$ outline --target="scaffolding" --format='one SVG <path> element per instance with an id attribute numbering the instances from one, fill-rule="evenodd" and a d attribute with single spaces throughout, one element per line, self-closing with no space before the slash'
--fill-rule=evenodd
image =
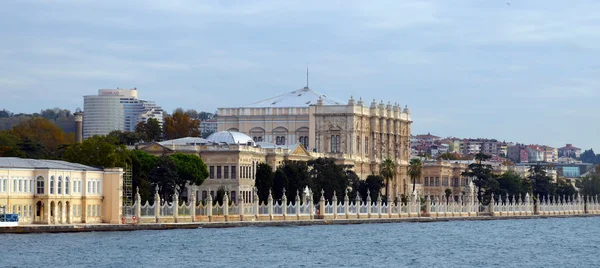
<path id="1" fill-rule="evenodd" d="M 131 206 L 133 203 L 132 171 L 130 166 L 126 165 L 123 178 L 123 205 Z"/>

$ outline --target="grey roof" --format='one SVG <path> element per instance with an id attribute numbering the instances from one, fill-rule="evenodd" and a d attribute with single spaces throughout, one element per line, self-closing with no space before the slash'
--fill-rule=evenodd
<path id="1" fill-rule="evenodd" d="M 216 132 L 210 135 L 207 139 L 209 142 L 218 143 L 223 143 L 231 145 L 236 144 L 242 144 L 246 145 L 249 143 L 253 145 L 254 145 L 254 142 L 252 138 L 247 135 L 243 133 L 230 131 L 219 131 L 221 132 Z"/>
<path id="2" fill-rule="evenodd" d="M 324 105 L 342 105 L 346 103 L 330 98 L 323 94 L 314 91 L 307 87 L 303 87 L 305 88 L 300 89 L 264 100 L 245 106 L 243 108 L 280 107 L 307 107 L 310 105 L 317 104 L 318 99 L 321 98 Z"/>
<path id="3" fill-rule="evenodd" d="M 103 171 L 101 169 L 80 164 L 57 160 L 46 160 L 28 159 L 12 157 L 0 157 L 0 168 L 13 168 L 36 169 L 50 169 L 73 170 L 77 170 L 81 171 L 85 170 L 90 171 Z"/>
<path id="4" fill-rule="evenodd" d="M 205 139 L 198 137 L 186 137 L 182 138 L 170 140 L 166 140 L 158 143 L 164 146 L 171 145 L 187 145 L 206 144 L 211 142 L 206 139 Z"/>

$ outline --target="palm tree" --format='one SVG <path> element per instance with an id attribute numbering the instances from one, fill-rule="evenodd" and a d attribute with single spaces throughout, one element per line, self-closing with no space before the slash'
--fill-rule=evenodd
<path id="1" fill-rule="evenodd" d="M 389 199 L 389 182 L 390 178 L 393 178 L 395 174 L 395 168 L 396 166 L 393 160 L 389 158 L 386 158 L 380 165 L 380 173 L 386 180 L 386 187 L 386 195 Z"/>
<path id="2" fill-rule="evenodd" d="M 416 180 L 421 178 L 422 172 L 422 164 L 421 160 L 417 158 L 412 158 L 414 159 L 411 159 L 409 164 L 408 171 L 410 177 L 413 183 L 413 188 L 412 193 L 416 192 L 415 191 L 416 185 Z"/>

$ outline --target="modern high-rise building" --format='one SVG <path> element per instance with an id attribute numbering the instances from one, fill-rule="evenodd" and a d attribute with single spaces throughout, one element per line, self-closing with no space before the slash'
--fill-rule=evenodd
<path id="1" fill-rule="evenodd" d="M 84 106 L 83 137 L 86 139 L 94 135 L 106 135 L 112 131 L 116 130 L 125 131 L 134 131 L 139 122 L 145 122 L 151 118 L 158 120 L 162 126 L 163 120 L 163 111 L 161 107 L 152 102 L 138 99 L 138 91 L 135 89 L 98 89 L 98 95 L 84 96 Z"/>

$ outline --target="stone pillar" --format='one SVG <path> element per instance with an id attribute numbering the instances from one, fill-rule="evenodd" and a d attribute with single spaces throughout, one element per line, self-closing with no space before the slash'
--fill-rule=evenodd
<path id="1" fill-rule="evenodd" d="M 337 209 L 338 205 L 336 193 L 334 190 L 332 199 L 333 207 L 333 219 L 337 219 Z"/>
<path id="2" fill-rule="evenodd" d="M 284 187 L 283 191 L 282 202 L 281 207 L 282 205 L 282 212 L 283 218 L 285 221 L 287 214 L 287 202 L 286 191 Z"/>
<path id="3" fill-rule="evenodd" d="M 172 202 L 173 210 L 173 214 L 174 222 L 177 223 L 178 221 L 178 214 L 179 200 L 178 191 L 176 187 L 173 197 L 173 204 Z"/>
<path id="4" fill-rule="evenodd" d="M 425 215 L 423 216 L 428 216 L 430 215 L 431 207 L 431 202 L 429 194 L 426 197 L 425 211 Z"/>
<path id="5" fill-rule="evenodd" d="M 301 202 L 300 202 L 301 200 L 299 194 L 299 190 L 297 190 L 297 194 L 295 199 L 296 211 L 296 219 L 299 220 L 300 220 L 300 216 Z"/>
<path id="6" fill-rule="evenodd" d="M 159 220 L 161 208 L 161 201 L 160 196 L 158 192 L 159 189 L 158 184 L 155 188 L 154 204 L 155 208 L 155 222 L 159 224 Z"/>
<path id="7" fill-rule="evenodd" d="M 382 211 L 382 202 L 381 193 L 380 191 L 377 199 L 378 218 L 382 218 L 381 209 Z"/>
<path id="8" fill-rule="evenodd" d="M 345 194 L 344 198 L 345 214 L 347 220 L 349 217 L 349 203 L 348 190 L 347 188 Z"/>
<path id="9" fill-rule="evenodd" d="M 227 223 L 229 220 L 229 198 L 228 193 L 226 190 L 225 193 L 223 197 L 223 211 L 224 219 Z"/>
<path id="10" fill-rule="evenodd" d="M 239 195 L 237 202 L 238 204 L 239 213 L 240 221 L 243 221 L 244 219 L 245 208 L 244 203 L 243 195 Z"/>
<path id="11" fill-rule="evenodd" d="M 462 194 L 458 195 L 458 198 L 457 205 L 459 209 L 459 213 L 458 216 L 463 216 L 463 206 L 464 208 L 463 203 Z"/>
<path id="12" fill-rule="evenodd" d="M 388 214 L 388 218 L 392 218 L 392 202 L 391 204 L 390 199 L 391 198 L 387 197 L 387 202 Z M 401 203 L 401 200 L 400 201 Z"/>
<path id="13" fill-rule="evenodd" d="M 255 219 L 257 222 L 259 219 L 259 200 L 258 195 L 256 189 L 253 194 L 253 204 L 254 210 L 253 208 Z"/>
<path id="14" fill-rule="evenodd" d="M 309 190 L 308 197 L 309 216 L 309 219 L 312 220 L 314 219 L 314 214 L 313 207 L 314 209 L 313 200 L 313 194 L 312 190 Z"/>
<path id="15" fill-rule="evenodd" d="M 196 194 L 192 194 L 191 197 L 190 203 L 189 204 L 190 208 L 190 212 L 191 222 L 196 222 Z"/>
<path id="16" fill-rule="evenodd" d="M 206 210 L 206 214 L 208 218 L 208 221 L 211 222 L 212 220 L 212 215 L 213 199 L 212 195 L 210 193 L 210 187 L 208 190 L 208 195 L 206 203 L 207 203 L 205 208 Z"/>
<path id="17" fill-rule="evenodd" d="M 323 220 L 325 217 L 325 208 L 326 204 L 324 196 L 324 191 L 322 188 L 321 192 L 321 196 L 319 201 L 319 205 L 320 209 L 319 210 L 319 215 Z"/>
<path id="18" fill-rule="evenodd" d="M 368 218 L 371 218 L 371 201 L 370 190 L 368 190 L 367 193 L 367 212 Z"/>
<path id="19" fill-rule="evenodd" d="M 360 217 L 360 210 L 361 204 L 360 193 L 357 192 L 357 193 L 355 201 L 356 213 L 357 219 L 361 218 Z"/>
<path id="20" fill-rule="evenodd" d="M 533 201 L 533 214 L 536 215 L 540 215 L 540 206 L 541 202 L 540 201 L 540 197 L 538 193 L 536 200 L 535 198 Z"/>
<path id="21" fill-rule="evenodd" d="M 140 223 L 141 221 L 141 197 L 139 193 L 139 187 L 137 187 L 136 190 L 135 201 L 135 205 L 134 210 L 135 208 L 134 214 L 136 217 L 136 222 L 134 223 Z"/>
<path id="22" fill-rule="evenodd" d="M 489 203 L 490 216 L 494 217 L 494 210 L 495 200 L 493 192 L 491 195 L 490 205 Z M 513 202 L 514 200 L 514 195 L 513 197 Z"/>
<path id="23" fill-rule="evenodd" d="M 467 208 L 467 212 L 468 216 L 474 216 L 472 210 L 474 203 L 473 197 L 469 187 L 469 190 L 467 192 L 467 198 L 466 202 Z"/>
<path id="24" fill-rule="evenodd" d="M 269 189 L 268 202 L 268 210 L 269 218 L 272 222 L 273 218 L 273 201 L 271 189 Z"/>

